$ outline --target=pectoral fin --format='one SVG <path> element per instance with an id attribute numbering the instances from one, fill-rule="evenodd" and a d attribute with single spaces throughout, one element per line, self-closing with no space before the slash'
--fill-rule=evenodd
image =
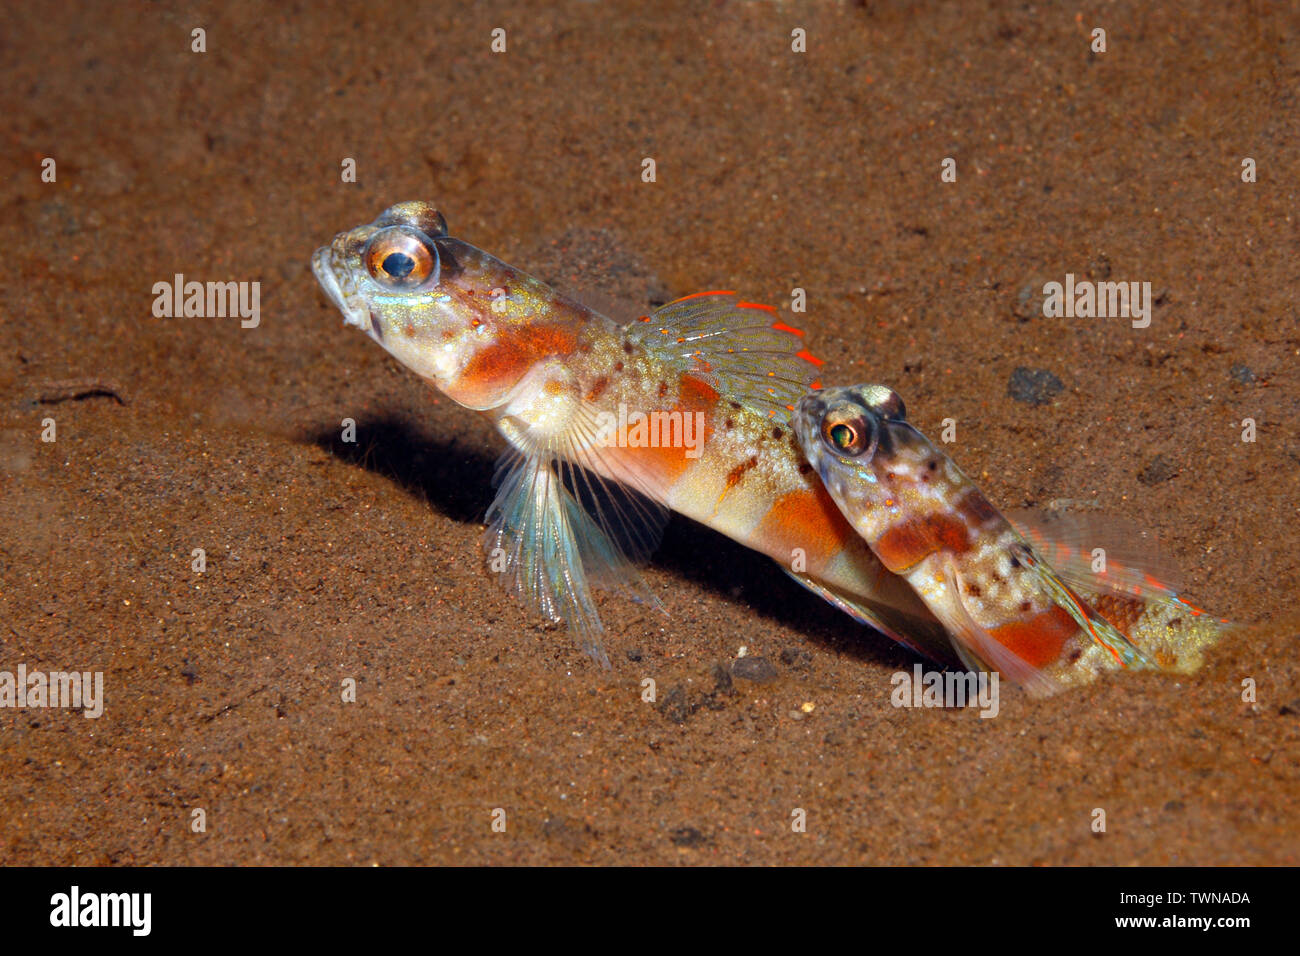
<path id="1" fill-rule="evenodd" d="M 1096 642 L 1111 656 L 1116 667 L 1146 668 L 1151 665 L 1137 648 L 1121 633 L 1070 590 L 1051 570 L 1034 558 L 1035 568 L 1054 602 L 1045 609 L 1028 618 L 1015 618 L 994 626 L 982 626 L 966 603 L 968 590 L 960 572 L 952 560 L 945 563 L 943 573 L 954 599 L 948 603 L 943 621 L 950 631 L 964 660 L 988 669 L 994 669 L 1035 696 L 1047 696 L 1064 688 L 1052 674 L 1061 674 L 1061 664 L 1073 650 Z"/>
<path id="2" fill-rule="evenodd" d="M 483 542 L 489 565 L 502 585 L 552 621 L 566 621 L 584 652 L 606 668 L 610 664 L 602 645 L 603 627 L 591 592 L 593 586 L 617 590 L 660 611 L 663 607 L 632 564 L 650 553 L 658 544 L 668 512 L 634 490 L 604 478 L 581 463 L 600 453 L 583 442 L 530 442 L 525 429 L 511 432 L 518 447 L 508 450 L 499 461 L 494 482 L 498 491 L 486 517 L 489 527 Z"/>

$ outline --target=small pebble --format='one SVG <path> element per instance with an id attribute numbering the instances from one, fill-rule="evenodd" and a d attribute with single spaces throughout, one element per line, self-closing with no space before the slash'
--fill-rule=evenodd
<path id="1" fill-rule="evenodd" d="M 1230 374 L 1233 379 L 1242 384 L 1253 384 L 1257 381 L 1257 377 L 1251 368 L 1245 365 L 1239 363 L 1233 365 L 1230 370 Z"/>
<path id="2" fill-rule="evenodd" d="M 1178 474 L 1175 468 L 1163 455 L 1157 455 L 1153 460 L 1149 462 L 1137 476 L 1137 480 L 1144 485 L 1151 486 L 1168 480 Z"/>
<path id="3" fill-rule="evenodd" d="M 732 662 L 731 671 L 735 678 L 747 680 L 757 683 L 765 683 L 773 680 L 778 676 L 775 668 L 765 657 L 742 657 Z"/>
<path id="4" fill-rule="evenodd" d="M 1064 384 L 1052 372 L 1021 366 L 1017 366 L 1011 375 L 1008 386 L 1008 394 L 1015 400 L 1036 406 L 1050 405 L 1054 397 L 1064 390 Z"/>

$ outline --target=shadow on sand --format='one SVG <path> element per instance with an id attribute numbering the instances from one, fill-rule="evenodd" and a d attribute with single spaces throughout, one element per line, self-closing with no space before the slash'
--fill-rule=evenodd
<path id="1" fill-rule="evenodd" d="M 767 557 L 743 547 L 728 538 L 684 517 L 672 516 L 660 547 L 651 560 L 651 566 L 699 584 L 729 601 L 744 606 L 837 653 L 886 666 L 909 667 L 919 658 L 887 637 L 861 625 L 794 583 Z M 359 428 L 356 444 L 342 444 L 336 426 L 322 427 L 309 433 L 309 440 L 336 457 L 390 479 L 451 519 L 465 523 L 480 524 L 492 498 L 495 458 L 481 450 L 442 440 L 401 419 L 387 416 Z"/>

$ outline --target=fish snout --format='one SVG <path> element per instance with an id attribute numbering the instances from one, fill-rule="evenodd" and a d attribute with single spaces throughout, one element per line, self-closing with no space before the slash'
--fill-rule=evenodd
<path id="1" fill-rule="evenodd" d="M 353 297 L 346 291 L 339 276 L 346 276 L 346 269 L 339 261 L 340 250 L 346 245 L 347 233 L 336 236 L 332 245 L 319 247 L 313 254 L 311 265 L 313 273 L 325 293 L 342 314 L 345 324 L 363 329 L 367 328 L 366 311 L 360 303 L 351 301 Z"/>

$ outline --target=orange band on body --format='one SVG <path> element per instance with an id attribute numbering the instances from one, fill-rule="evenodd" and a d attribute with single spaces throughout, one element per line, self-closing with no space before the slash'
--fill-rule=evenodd
<path id="1" fill-rule="evenodd" d="M 601 450 L 602 456 L 635 474 L 642 484 L 650 488 L 666 491 L 693 465 L 701 461 L 701 457 L 688 457 L 685 442 L 665 442 L 661 430 L 658 446 L 627 447 L 622 445 Z M 696 446 L 702 449 L 712 430 L 712 422 L 719 395 L 709 384 L 691 374 L 683 374 L 679 380 L 679 398 L 673 409 L 648 410 L 681 414 L 683 436 L 687 416 L 702 414 L 698 432 L 692 435 Z"/>
<path id="2" fill-rule="evenodd" d="M 474 396 L 492 396 L 520 380 L 534 364 L 545 358 L 571 354 L 577 346 L 577 336 L 571 329 L 555 325 L 537 325 L 520 332 L 503 330 L 495 340 L 476 350 L 467 362 L 449 393 L 458 401 L 475 404 Z"/>
<path id="3" fill-rule="evenodd" d="M 1065 644 L 1079 632 L 1079 627 L 1068 611 L 1054 603 L 1050 608 L 1026 621 L 1015 621 L 990 629 L 989 633 L 997 642 L 1019 658 L 1034 667 L 1040 669 L 1058 660 L 1062 655 Z"/>
<path id="4" fill-rule="evenodd" d="M 795 548 L 802 549 L 807 557 L 807 568 L 811 572 L 823 567 L 842 550 L 854 532 L 824 487 L 819 484 L 814 488 L 789 493 L 776 501 L 764 517 L 755 533 L 754 546 L 770 554 L 780 554 L 788 557 Z"/>
<path id="5" fill-rule="evenodd" d="M 965 521 L 945 511 L 912 519 L 890 527 L 873 545 L 873 549 L 887 567 L 896 573 L 907 571 L 928 556 L 939 551 L 954 555 L 964 554 L 971 546 L 969 527 Z"/>

